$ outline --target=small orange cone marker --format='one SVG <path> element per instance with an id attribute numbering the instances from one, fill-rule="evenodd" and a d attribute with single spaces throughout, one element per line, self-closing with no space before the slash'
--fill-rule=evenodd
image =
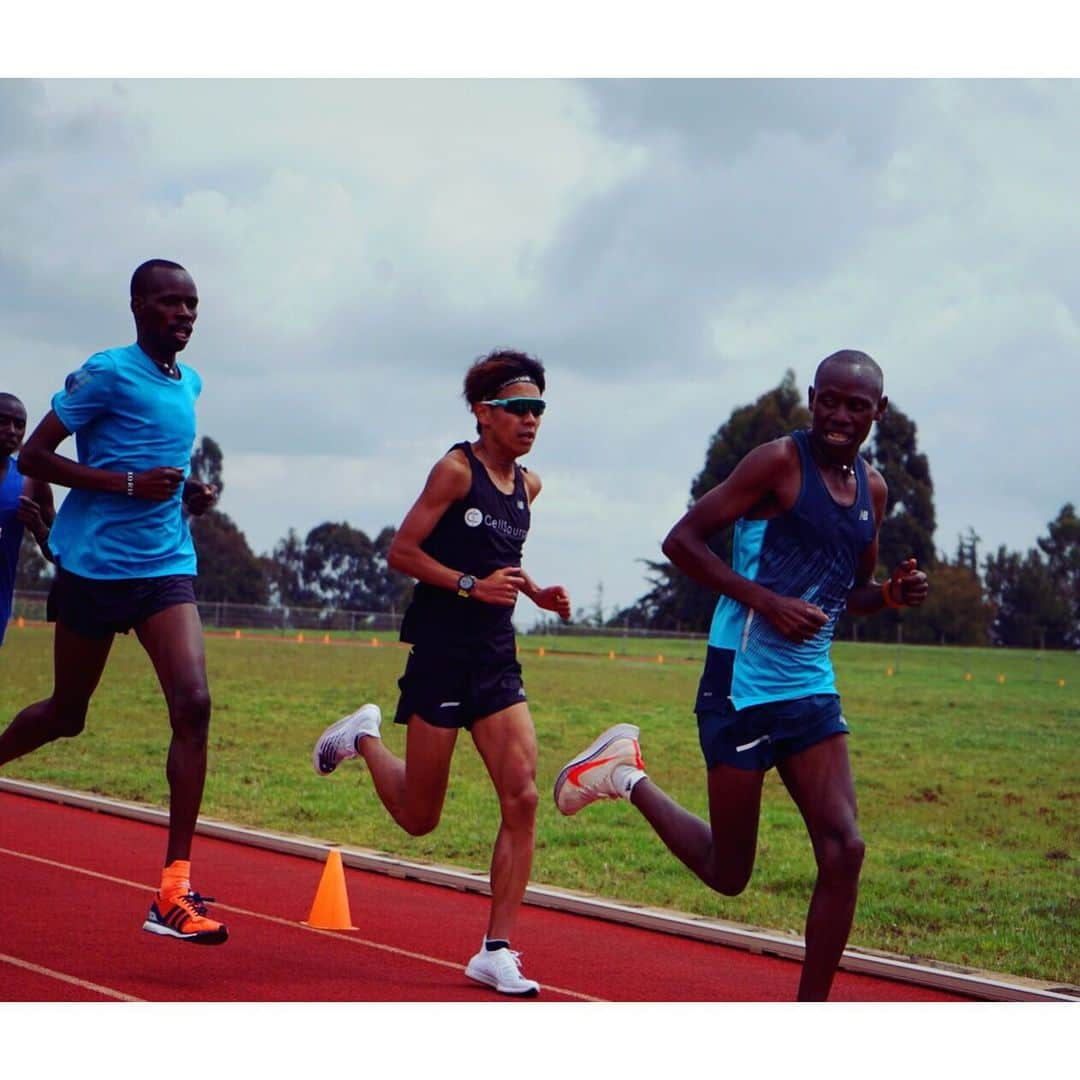
<path id="1" fill-rule="evenodd" d="M 329 852 L 314 900 L 308 917 L 304 924 L 314 928 L 333 930 L 353 930 L 357 929 L 351 922 L 343 865 L 340 851 L 336 848 L 331 848 Z"/>

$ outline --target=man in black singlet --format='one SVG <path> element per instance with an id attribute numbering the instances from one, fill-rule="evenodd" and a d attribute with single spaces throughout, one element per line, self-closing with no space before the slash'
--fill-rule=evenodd
<path id="1" fill-rule="evenodd" d="M 570 599 L 563 586 L 538 587 L 521 567 L 522 548 L 529 530 L 531 506 L 542 488 L 538 476 L 516 464 L 533 446 L 544 410 L 545 371 L 539 361 L 518 352 L 498 351 L 474 363 L 466 375 L 463 393 L 476 418 L 479 439 L 454 445 L 435 465 L 422 492 L 399 528 L 388 555 L 391 567 L 418 580 L 400 635 L 413 646 L 402 678 L 395 722 L 407 725 L 406 761 L 390 753 L 379 736 L 381 710 L 369 703 L 326 729 L 315 745 L 312 762 L 318 775 L 329 775 L 342 761 L 361 756 L 370 770 L 379 797 L 396 822 L 411 835 L 426 835 L 438 825 L 446 792 L 451 760 L 459 729 L 469 729 L 500 800 L 501 822 L 491 861 L 491 909 L 482 947 L 465 968 L 469 977 L 507 995 L 537 995 L 540 984 L 521 975 L 519 955 L 510 948 L 511 931 L 531 873 L 537 803 L 535 734 L 517 661 L 512 613 L 519 591 L 542 608 L 570 618 Z"/>

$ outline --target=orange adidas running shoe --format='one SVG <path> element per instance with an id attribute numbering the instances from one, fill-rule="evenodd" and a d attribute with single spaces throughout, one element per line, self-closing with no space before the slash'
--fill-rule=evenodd
<path id="1" fill-rule="evenodd" d="M 222 944 L 227 940 L 228 932 L 225 925 L 207 917 L 208 912 L 207 903 L 213 901 L 212 897 L 204 897 L 192 890 L 174 895 L 170 901 L 164 901 L 160 892 L 157 893 L 142 928 L 148 932 L 164 936 L 169 936 L 197 944 L 211 945 Z"/>

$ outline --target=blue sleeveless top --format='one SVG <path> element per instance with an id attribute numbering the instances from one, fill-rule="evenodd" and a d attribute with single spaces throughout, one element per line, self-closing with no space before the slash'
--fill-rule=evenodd
<path id="1" fill-rule="evenodd" d="M 4 478 L 0 482 L 0 643 L 2 643 L 11 612 L 15 580 L 24 526 L 17 516 L 18 501 L 23 489 L 23 477 L 17 468 L 16 457 L 8 457 Z"/>
<path id="2" fill-rule="evenodd" d="M 515 463 L 514 488 L 509 495 L 497 489 L 483 464 L 476 457 L 468 441 L 450 447 L 464 452 L 472 470 L 472 485 L 466 496 L 448 507 L 420 548 L 442 564 L 480 579 L 505 566 L 520 566 L 531 518 L 523 468 Z M 516 644 L 512 620 L 513 608 L 458 596 L 455 592 L 418 581 L 399 634 L 403 642 L 461 652 L 478 659 L 513 659 Z"/>
<path id="3" fill-rule="evenodd" d="M 730 650 L 733 655 L 730 698 L 736 710 L 767 702 L 837 693 L 829 652 L 838 617 L 844 611 L 862 555 L 875 536 L 876 526 L 866 467 L 861 457 L 856 457 L 856 499 L 850 507 L 840 506 L 829 492 L 810 453 L 807 432 L 798 430 L 790 435 L 799 451 L 802 475 L 800 491 L 793 508 L 769 520 L 738 519 L 735 527 L 732 566 L 737 573 L 781 595 L 799 597 L 823 609 L 829 620 L 809 643 L 795 643 L 781 636 L 763 616 L 726 596 L 719 598 L 709 634 L 709 649 Z"/>

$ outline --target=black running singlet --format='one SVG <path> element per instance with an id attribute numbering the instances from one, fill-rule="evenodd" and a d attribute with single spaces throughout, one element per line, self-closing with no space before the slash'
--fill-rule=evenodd
<path id="1" fill-rule="evenodd" d="M 464 498 L 450 505 L 420 548 L 442 564 L 480 579 L 505 566 L 521 566 L 523 545 L 528 534 L 531 516 L 523 469 L 515 463 L 514 489 L 510 495 L 497 489 L 483 464 L 476 458 L 468 441 L 450 448 L 463 451 L 472 468 L 472 486 Z M 493 658 L 514 654 L 513 607 L 485 603 L 472 597 L 460 597 L 453 591 L 418 582 L 402 623 L 400 640 L 424 647 L 461 648 L 475 656 Z"/>

